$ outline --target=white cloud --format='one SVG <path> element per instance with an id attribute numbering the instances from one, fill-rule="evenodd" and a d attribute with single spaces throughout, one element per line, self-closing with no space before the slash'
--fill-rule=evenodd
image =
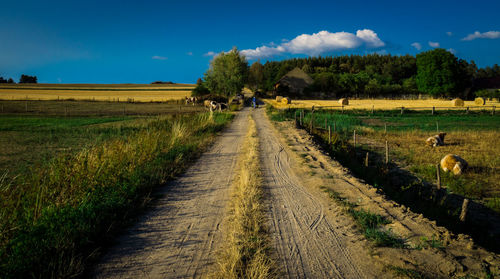
<path id="1" fill-rule="evenodd" d="M 456 54 L 457 52 L 455 49 L 451 48 L 450 48 L 446 50 L 453 54 Z"/>
<path id="2" fill-rule="evenodd" d="M 422 49 L 422 45 L 420 43 L 416 42 L 412 43 L 411 46 L 413 46 L 415 49 L 420 50 Z"/>
<path id="3" fill-rule="evenodd" d="M 367 48 L 377 48 L 385 46 L 385 44 L 374 31 L 367 29 L 359 30 L 355 34 L 347 32 L 341 32 L 331 33 L 327 31 L 322 31 L 312 34 L 302 34 L 289 41 L 283 40 L 281 44 L 276 46 L 272 45 L 268 46 L 257 47 L 256 49 L 250 49 L 242 50 L 241 53 L 251 60 L 265 57 L 269 57 L 285 53 L 299 54 L 316 55 L 330 51 L 359 48 L 363 46 Z"/>
<path id="4" fill-rule="evenodd" d="M 436 48 L 440 47 L 440 43 L 438 42 L 434 42 L 430 41 L 428 42 L 429 46 L 430 46 L 434 48 Z"/>
<path id="5" fill-rule="evenodd" d="M 272 47 L 262 46 L 263 47 L 258 47 L 255 49 L 250 49 L 242 50 L 241 53 L 242 54 L 248 59 L 252 59 L 263 58 L 274 56 L 280 54 L 285 51 L 283 47 L 281 46 L 276 47 Z"/>
<path id="6" fill-rule="evenodd" d="M 470 34 L 466 36 L 466 37 L 461 40 L 466 41 L 474 40 L 479 38 L 486 39 L 495 39 L 500 38 L 500 31 L 490 31 L 482 33 L 478 32 L 480 31 L 476 31 L 472 34 Z"/>
<path id="7" fill-rule="evenodd" d="M 452 35 L 453 37 L 453 33 L 451 32 L 446 32 L 447 35 L 451 37 Z"/>
<path id="8" fill-rule="evenodd" d="M 169 58 L 161 56 L 155 56 L 157 55 L 153 56 L 152 55 L 152 59 L 157 60 L 166 60 Z"/>
<path id="9" fill-rule="evenodd" d="M 188 56 L 192 56 L 193 54 L 193 52 L 188 52 L 186 53 Z"/>
<path id="10" fill-rule="evenodd" d="M 214 51 L 210 51 L 206 53 L 205 52 L 204 56 L 216 56 L 217 55 Z"/>

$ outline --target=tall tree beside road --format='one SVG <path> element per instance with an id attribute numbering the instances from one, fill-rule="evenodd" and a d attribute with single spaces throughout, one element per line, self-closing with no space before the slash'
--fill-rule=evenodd
<path id="1" fill-rule="evenodd" d="M 248 80 L 249 87 L 254 91 L 265 88 L 264 87 L 264 66 L 258 61 L 256 61 L 250 66 Z"/>
<path id="2" fill-rule="evenodd" d="M 242 56 L 236 47 L 226 53 L 222 52 L 216 56 L 211 61 L 209 70 L 205 74 L 205 79 L 207 86 L 213 94 L 221 95 L 227 97 L 240 93 L 246 83 L 248 75 L 248 63 L 243 55 Z"/>

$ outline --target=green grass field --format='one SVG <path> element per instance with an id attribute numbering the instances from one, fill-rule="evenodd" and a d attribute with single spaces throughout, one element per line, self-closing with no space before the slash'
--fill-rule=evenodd
<path id="1" fill-rule="evenodd" d="M 39 115 L 32 112 L 0 114 L 0 259 L 0 278 L 25 278 L 35 274 L 40 277 L 70 277 L 80 275 L 98 247 L 107 241 L 120 227 L 128 221 L 147 200 L 148 193 L 154 188 L 181 173 L 189 164 L 214 138 L 215 134 L 223 128 L 232 118 L 232 114 L 222 113 L 211 116 L 207 113 L 198 113 L 194 110 L 185 114 L 176 113 L 178 108 L 152 115 L 151 109 L 140 111 L 144 104 L 136 104 L 137 115 L 115 115 L 113 108 L 107 111 L 103 109 L 103 117 L 90 114 L 79 116 L 61 116 Z M 76 105 L 91 105 L 72 102 Z"/>
<path id="2" fill-rule="evenodd" d="M 459 177 L 448 174 L 443 174 L 443 182 L 450 191 L 475 199 L 500 212 L 500 141 L 500 115 L 493 115 L 487 112 L 472 112 L 468 114 L 455 111 L 441 112 L 432 116 L 429 112 L 408 112 L 402 115 L 397 111 L 377 111 L 373 114 L 368 110 L 354 110 L 344 114 L 333 111 L 315 111 L 314 116 L 314 126 L 324 129 L 325 123 L 330 126 L 333 132 L 335 126 L 335 133 L 339 138 L 352 143 L 354 129 L 357 134 L 357 144 L 363 148 L 383 155 L 386 140 L 390 143 L 391 157 L 410 169 L 422 178 L 431 182 L 435 182 L 435 165 L 448 153 L 456 154 L 467 160 L 470 166 L 469 171 Z M 300 119 L 300 110 L 289 110 L 275 111 L 271 112 L 271 118 L 278 121 L 288 119 Z M 442 132 L 446 132 L 445 146 L 434 148 L 425 145 L 425 141 L 428 137 L 436 134 L 438 129 Z M 310 127 L 311 113 L 306 111 L 303 124 L 306 128 Z"/>

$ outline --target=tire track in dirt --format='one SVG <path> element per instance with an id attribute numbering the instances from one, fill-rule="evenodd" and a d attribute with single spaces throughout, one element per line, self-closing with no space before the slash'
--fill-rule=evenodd
<path id="1" fill-rule="evenodd" d="M 336 231 L 324 216 L 324 211 L 322 203 L 305 189 L 300 179 L 296 177 L 290 166 L 290 158 L 278 139 L 269 121 L 264 115 L 263 108 L 253 112 L 261 142 L 261 155 L 262 171 L 264 178 L 264 187 L 269 196 L 267 201 L 270 221 L 270 232 L 273 245 L 276 251 L 278 264 L 282 269 L 283 275 L 289 278 L 365 278 L 364 274 L 352 259 L 351 254 L 344 244 L 347 240 L 340 236 L 344 231 Z"/>
<path id="2" fill-rule="evenodd" d="M 117 240 L 117 244 L 108 251 L 90 275 L 95 278 L 197 278 L 207 274 L 215 259 L 215 251 L 221 240 L 221 234 L 219 228 L 223 220 L 226 203 L 229 197 L 228 190 L 232 181 L 237 158 L 247 127 L 248 110 L 243 110 L 235 118 L 231 124 L 216 141 L 212 147 L 198 159 L 196 163 L 187 170 L 185 174 L 161 189 L 155 194 L 160 197 L 153 203 L 150 210 L 143 216 Z"/>

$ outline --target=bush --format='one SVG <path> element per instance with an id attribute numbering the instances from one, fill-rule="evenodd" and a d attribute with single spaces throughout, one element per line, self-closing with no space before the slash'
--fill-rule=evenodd
<path id="1" fill-rule="evenodd" d="M 495 98 L 499 99 L 500 97 L 500 90 L 498 89 L 494 90 L 490 89 L 481 89 L 483 90 L 476 91 L 475 94 L 478 97 L 486 98 L 490 99 Z"/>

